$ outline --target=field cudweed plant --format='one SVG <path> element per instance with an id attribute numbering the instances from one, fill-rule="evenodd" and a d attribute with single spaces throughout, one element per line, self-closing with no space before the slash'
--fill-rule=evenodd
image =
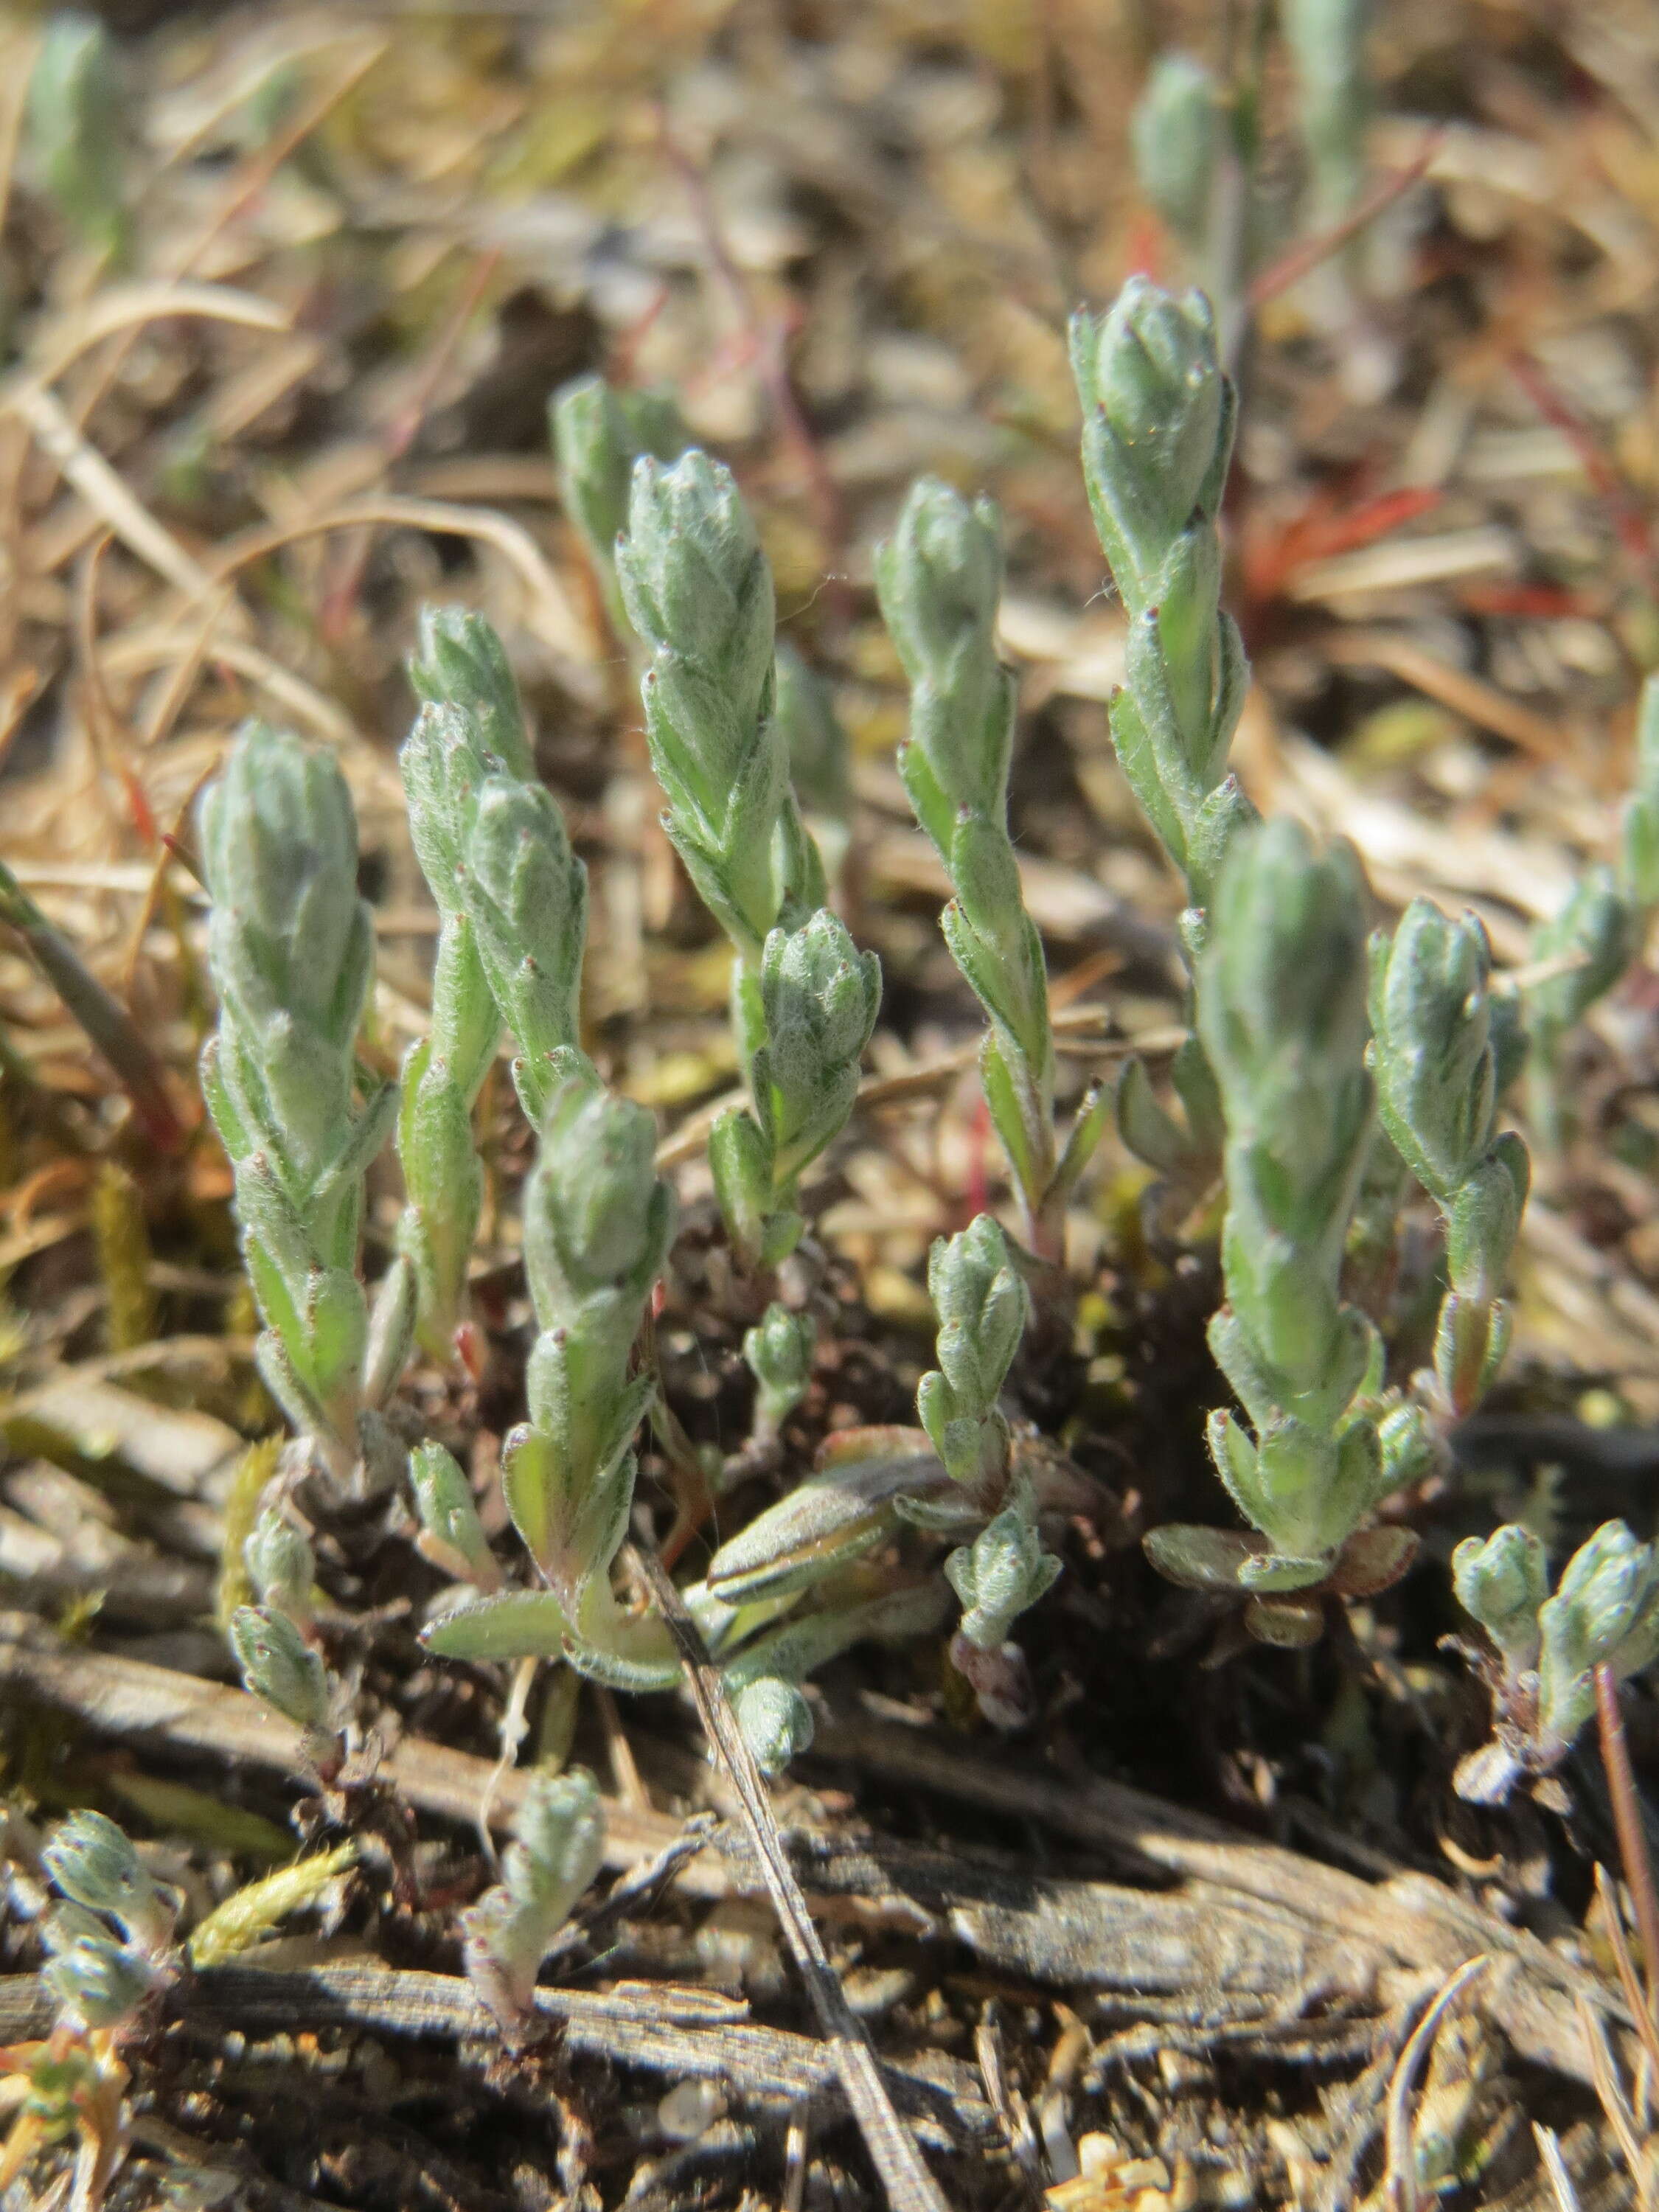
<path id="1" fill-rule="evenodd" d="M 356 12 L 47 0 L 9 10 L 0 270 L 7 597 L 0 666 L 0 1840 L 7 1866 L 0 2212 L 324 2202 L 994 2206 L 1298 2192 L 1276 2099 L 1344 2202 L 1659 2203 L 1659 1917 L 1639 1839 L 1659 1778 L 1659 524 L 1644 293 L 1656 190 L 1659 32 L 1631 2 L 1387 11 L 1370 0 L 1133 11 L 969 9 L 429 6 Z M 1293 1868 L 1234 2003 L 1186 1895 L 1074 1880 L 1065 1834 L 1139 1803 L 1170 1837 L 1241 1817 Z M 1123 2018 L 1179 2046 L 1200 2012 L 1226 2053 L 1128 2096 Z M 1333 1937 L 1320 1910 L 1368 1861 L 1421 1869 Z"/>
<path id="2" fill-rule="evenodd" d="M 644 1422 L 677 1436 L 651 1360 L 649 1317 L 673 1261 L 678 1209 L 647 1112 L 608 1090 L 581 1037 L 586 884 L 556 805 L 536 776 L 527 723 L 501 640 L 476 615 L 428 613 L 410 672 L 421 706 L 402 761 L 414 842 L 440 914 L 431 1024 L 393 1085 L 367 1083 L 356 1057 L 373 952 L 345 784 L 327 757 L 257 725 L 242 736 L 201 812 L 220 1018 L 204 1082 L 234 1165 L 244 1246 L 265 1321 L 261 1368 L 323 1468 L 370 1495 L 406 1462 L 417 1548 L 449 1580 L 423 1631 L 434 1654 L 477 1662 L 559 1660 L 615 1688 L 668 1689 L 680 1673 L 672 1638 L 623 1581 Z M 1366 948 L 1365 891 L 1352 854 L 1256 815 L 1228 765 L 1249 667 L 1221 599 L 1220 509 L 1237 408 L 1205 304 L 1134 279 L 1107 314 L 1073 324 L 1085 482 L 1128 628 L 1126 678 L 1109 716 L 1122 772 L 1183 885 L 1192 1034 L 1174 1059 L 1170 1103 L 1132 1060 L 1116 1092 L 1120 1135 L 1194 1201 L 1221 1194 L 1224 1298 L 1209 1342 L 1240 1404 L 1211 1417 L 1213 1462 L 1248 1528 L 1155 1527 L 1146 1547 L 1161 1573 L 1228 1605 L 1267 1643 L 1311 1641 L 1331 1601 L 1378 1592 L 1411 1564 L 1415 1534 L 1375 1516 L 1431 1465 L 1439 1432 L 1490 1387 L 1510 1334 L 1504 1283 L 1528 1187 L 1526 1148 L 1499 1121 L 1517 1040 L 1480 926 L 1419 901 Z M 944 933 L 987 1018 L 981 1072 L 1030 1249 L 1023 1254 L 988 1212 L 934 1246 L 928 1274 L 939 1335 L 912 1428 L 852 1428 L 829 1439 L 817 1470 L 726 1539 L 684 1595 L 763 1764 L 775 1770 L 811 1740 L 806 1676 L 855 1640 L 929 1634 L 958 1603 L 951 1654 L 994 1724 L 1020 1725 L 1032 1690 L 1013 1631 L 1062 1571 L 1054 1535 L 1093 1496 L 1086 1479 L 1030 1437 L 1010 1394 L 1037 1282 L 1061 1262 L 1066 1212 L 1109 1116 L 1097 1093 L 1060 1134 L 1048 975 L 1007 824 L 1016 688 L 994 643 L 1003 558 L 997 513 L 929 479 L 915 486 L 876 565 L 880 603 L 911 685 L 903 781 L 952 884 Z M 735 483 L 659 412 L 584 386 L 561 401 L 556 436 L 573 508 L 638 641 L 647 734 L 674 849 L 732 949 L 732 1022 L 749 1101 L 714 1121 L 708 1166 L 731 1248 L 758 1300 L 742 1347 L 757 1386 L 752 1442 L 737 1479 L 776 1468 L 819 1344 L 808 1269 L 786 1302 L 771 1295 L 776 1267 L 801 1246 L 810 1205 L 801 1178 L 848 1122 L 880 1000 L 879 969 L 832 908 L 793 775 L 833 823 L 846 808 L 845 742 L 816 678 L 788 661 L 781 709 L 771 574 Z M 467 1279 L 482 1211 L 474 1101 L 502 1046 L 538 1150 L 523 1194 L 523 1251 L 537 1332 L 526 1370 L 526 1418 L 504 1438 L 495 1481 L 524 1553 L 515 1571 L 487 1534 L 484 1492 L 435 1437 L 405 1451 L 386 1413 L 412 1343 L 442 1364 L 469 1348 Z M 245 1547 L 252 1597 L 229 1630 L 247 1685 L 319 1747 L 343 1741 L 307 1536 L 276 1493 Z M 1562 1640 L 1595 1555 L 1513 1636 L 1462 1553 L 1459 1587 L 1502 1656 L 1488 1666 L 1516 1771 L 1543 1771 L 1577 1728 L 1590 1647 L 1645 1665 L 1639 1620 Z M 1390 1382 L 1385 1337 L 1348 1293 L 1357 1253 L 1386 1251 L 1411 1177 L 1440 1212 L 1448 1263 L 1431 1373 Z M 530 1983 L 567 1900 L 531 1863 L 559 1823 L 531 1824 L 472 1947 L 503 2021 L 523 2027 Z M 1620 874 L 1582 894 L 1626 949 L 1659 886 L 1653 816 L 1659 713 L 1650 693 Z M 366 1173 L 395 1121 L 406 1190 L 395 1256 L 370 1297 L 358 1269 Z M 1593 956 L 1540 977 L 1528 1007 L 1534 1050 L 1548 1066 L 1558 1032 L 1603 975 Z"/>

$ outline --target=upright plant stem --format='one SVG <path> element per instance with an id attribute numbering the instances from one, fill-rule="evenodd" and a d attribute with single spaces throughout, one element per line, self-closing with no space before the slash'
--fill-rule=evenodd
<path id="1" fill-rule="evenodd" d="M 1610 1665 L 1597 1664 L 1594 1676 L 1601 1745 L 1626 1881 L 1632 1899 L 1643 1952 L 1643 1967 L 1650 2013 L 1659 1992 L 1659 1898 L 1620 1704 L 1618 1685 Z"/>

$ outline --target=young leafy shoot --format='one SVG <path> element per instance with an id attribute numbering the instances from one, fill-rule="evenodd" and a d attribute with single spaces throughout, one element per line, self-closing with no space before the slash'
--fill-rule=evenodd
<path id="1" fill-rule="evenodd" d="M 669 468 L 646 456 L 634 468 L 627 534 L 617 545 L 617 579 L 629 617 L 649 657 L 641 685 L 653 767 L 667 803 L 664 825 L 701 897 L 733 945 L 732 1024 L 752 1104 L 723 1117 L 711 1137 L 711 1163 L 728 1235 L 750 1271 L 769 1269 L 793 1249 L 803 1225 L 793 1204 L 797 1177 L 843 1127 L 856 1092 L 857 1066 L 880 1001 L 878 963 L 854 948 L 844 926 L 824 906 L 824 870 L 792 788 L 789 735 L 777 714 L 773 582 L 753 525 L 729 471 L 694 448 Z"/>
<path id="2" fill-rule="evenodd" d="M 1222 609 L 1219 511 L 1236 432 L 1237 394 L 1218 359 L 1213 317 L 1202 293 L 1177 297 L 1133 277 L 1105 316 L 1080 313 L 1071 322 L 1072 362 L 1083 416 L 1082 465 L 1097 535 L 1128 622 L 1125 679 L 1109 710 L 1112 741 L 1126 779 L 1185 887 L 1190 906 L 1182 927 L 1190 959 L 1205 939 L 1205 910 L 1231 841 L 1255 817 L 1227 763 L 1249 674 L 1236 623 Z M 1119 1078 L 1116 1105 L 1120 1131 L 1129 1147 L 1192 1203 L 1213 1180 L 1219 1159 L 1219 1114 L 1214 1079 L 1196 1040 L 1187 1041 L 1170 1071 L 1185 1125 L 1158 1104 L 1143 1063 L 1130 1058 Z"/>
<path id="3" fill-rule="evenodd" d="M 805 1224 L 795 1204 L 798 1178 L 844 1127 L 856 1099 L 860 1058 L 873 1030 L 880 1002 L 880 969 L 876 955 L 858 951 L 842 922 L 822 908 L 797 930 L 774 929 L 767 939 L 759 969 L 757 1040 L 746 1067 L 751 1106 L 729 1109 L 715 1121 L 708 1150 L 717 1197 L 734 1248 L 751 1271 L 774 1267 L 794 1249 Z"/>
<path id="4" fill-rule="evenodd" d="M 630 482 L 635 464 L 644 454 L 670 464 L 685 450 L 689 439 L 676 402 L 669 393 L 617 386 L 594 374 L 562 385 L 549 404 L 549 425 L 564 510 L 575 526 L 601 590 L 611 626 L 623 639 L 630 635 L 615 565 L 617 540 L 627 526 Z"/>
<path id="5" fill-rule="evenodd" d="M 1200 1036 L 1218 1082 L 1225 1130 L 1226 1211 L 1222 1243 L 1226 1303 L 1210 1325 L 1210 1346 L 1249 1416 L 1249 1430 L 1226 1410 L 1211 1416 L 1210 1446 L 1220 1479 L 1258 1537 L 1172 1526 L 1152 1531 L 1146 1547 L 1158 1569 L 1188 1586 L 1245 1593 L 1245 1626 L 1264 1641 L 1294 1644 L 1315 1641 L 1323 1623 L 1316 1588 L 1352 1595 L 1402 1573 L 1415 1547 L 1407 1531 L 1359 1532 L 1374 1506 L 1401 1481 L 1418 1431 L 1410 1420 L 1380 1424 L 1373 1407 L 1381 1378 L 1381 1348 L 1373 1326 L 1341 1297 L 1344 1249 L 1373 1130 L 1373 1085 L 1365 1065 L 1367 1031 L 1362 879 L 1348 847 L 1316 854 L 1297 824 L 1280 818 L 1239 836 L 1221 874 L 1196 980 Z"/>
<path id="6" fill-rule="evenodd" d="M 1435 1370 L 1445 1410 L 1461 1419 L 1485 1395 L 1507 1347 L 1511 1321 L 1500 1296 L 1528 1188 L 1529 1165 L 1524 1144 L 1514 1133 L 1498 1133 L 1498 1048 L 1492 1034 L 1489 945 L 1484 927 L 1473 914 L 1452 922 L 1430 900 L 1418 897 L 1408 908 L 1392 939 L 1379 932 L 1372 938 L 1369 1064 L 1376 1078 L 1379 1115 L 1385 1133 L 1437 1206 L 1446 1224 L 1449 1287 L 1443 1302 L 1435 1340 Z"/>
<path id="7" fill-rule="evenodd" d="M 1595 1668 L 1605 1663 L 1620 1681 L 1647 1668 L 1659 1655 L 1659 1554 L 1653 1545 L 1639 1543 L 1622 1521 L 1605 1523 L 1571 1556 L 1550 1595 L 1543 1546 L 1531 1531 L 1510 1523 L 1483 1541 L 1471 1537 L 1452 1556 L 1453 1581 L 1460 1601 L 1489 1639 L 1485 1649 L 1460 1646 L 1492 1694 L 1493 1739 L 1462 1761 L 1455 1779 L 1459 1794 L 1473 1802 L 1500 1802 L 1523 1778 L 1534 1785 L 1559 1768 L 1595 1708 Z"/>
<path id="8" fill-rule="evenodd" d="M 260 723 L 245 726 L 199 807 L 200 841 L 210 897 L 209 961 L 219 998 L 219 1027 L 202 1054 L 203 1091 L 233 1165 L 242 1245 L 265 1327 L 257 1348 L 260 1370 L 274 1396 L 334 1477 L 364 1484 L 375 1479 L 361 1425 L 401 1375 L 414 1320 L 414 1279 L 406 1261 L 396 1261 L 380 1285 L 374 1324 L 356 1268 L 366 1171 L 392 1129 L 398 1094 L 390 1084 L 357 1102 L 356 1042 L 370 982 L 374 945 L 369 910 L 356 891 L 357 828 L 346 784 L 334 759 Z"/>
<path id="9" fill-rule="evenodd" d="M 739 989 L 754 981 L 767 939 L 776 927 L 796 927 L 823 901 L 823 873 L 792 793 L 787 740 L 775 716 L 775 604 L 771 572 L 731 471 L 694 448 L 669 467 L 643 457 L 633 470 L 627 532 L 615 550 L 618 581 L 629 621 L 649 656 L 641 686 L 652 763 L 666 802 L 665 827 L 700 896 L 739 955 Z"/>
<path id="10" fill-rule="evenodd" d="M 430 1626 L 425 1639 L 441 1655 L 470 1658 L 561 1655 L 580 1671 L 620 1688 L 664 1687 L 678 1678 L 678 1662 L 662 1623 L 625 1614 L 612 1589 L 612 1565 L 628 1531 L 636 1470 L 633 1440 L 655 1387 L 651 1372 L 635 1369 L 634 1349 L 674 1233 L 674 1194 L 653 1170 L 655 1130 L 649 1113 L 578 1075 L 556 1091 L 542 1124 L 538 1161 L 526 1188 L 525 1261 L 539 1329 L 527 1369 L 529 1417 L 502 1444 L 501 1480 L 508 1509 L 544 1587 L 484 1597 Z M 443 1540 L 475 1569 L 479 1553 L 451 1481 L 446 1486 L 450 1522 Z"/>
<path id="11" fill-rule="evenodd" d="M 583 1768 L 562 1773 L 532 1772 L 514 1824 L 514 1838 L 501 1859 L 501 1880 L 463 1916 L 464 1956 L 468 1977 L 510 2039 L 525 2040 L 533 2015 L 536 1978 L 546 1953 L 602 1864 L 605 1839 L 604 1808 L 593 1776 Z"/>
<path id="12" fill-rule="evenodd" d="M 1016 710 L 1015 679 L 998 657 L 994 630 L 1004 573 L 1000 514 L 988 499 L 969 503 L 941 481 L 928 478 L 914 484 L 892 537 L 876 550 L 876 577 L 882 612 L 911 685 L 910 723 L 898 765 L 915 812 L 944 864 L 954 894 L 940 918 L 948 946 L 988 1018 L 980 1070 L 991 1119 L 1007 1156 L 1033 1249 L 1048 1259 L 1060 1258 L 1066 1206 L 1106 1126 L 1105 1097 L 1091 1092 L 1063 1147 L 1055 1131 L 1054 1051 L 1046 963 L 1039 934 L 1026 909 L 1007 818 L 1007 791 Z"/>
<path id="13" fill-rule="evenodd" d="M 418 1284 L 420 1340 L 432 1358 L 451 1360 L 467 1312 L 466 1272 L 481 1217 L 484 1179 L 472 1132 L 472 1106 L 506 1026 L 517 1048 L 514 1077 L 527 1115 L 536 1119 L 556 1081 L 580 1065 L 579 995 L 586 927 L 586 871 L 571 853 L 559 806 L 535 776 L 517 688 L 498 635 L 482 617 L 457 610 L 426 610 L 410 675 L 423 704 L 400 757 L 414 845 L 441 916 L 428 1035 L 411 1048 L 404 1064 L 398 1139 L 408 1197 L 398 1236 Z"/>

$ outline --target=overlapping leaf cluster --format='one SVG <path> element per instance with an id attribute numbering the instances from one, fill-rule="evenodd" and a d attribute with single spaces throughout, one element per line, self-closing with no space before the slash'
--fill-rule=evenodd
<path id="1" fill-rule="evenodd" d="M 856 1093 L 858 1065 L 879 1006 L 879 969 L 873 955 L 859 953 L 843 924 L 827 907 L 824 871 L 793 789 L 788 733 L 778 717 L 772 574 L 731 473 L 694 448 L 669 468 L 644 455 L 634 466 L 627 534 L 616 545 L 616 568 L 625 611 L 649 658 L 641 684 L 651 760 L 666 802 L 665 826 L 700 896 L 733 944 L 732 1025 L 752 1103 L 722 1115 L 711 1137 L 711 1164 L 727 1230 L 745 1267 L 761 1271 L 786 1258 L 801 1233 L 793 1197 L 799 1176 L 843 1127 Z"/>
<path id="2" fill-rule="evenodd" d="M 482 617 L 448 609 L 425 615 L 410 676 L 422 706 L 400 757 L 412 842 L 441 916 L 428 1035 L 411 1049 L 404 1066 L 398 1143 L 408 1193 L 398 1240 L 417 1277 L 422 1344 L 434 1357 L 448 1358 L 466 1312 L 466 1272 L 483 1206 L 483 1176 L 472 1133 L 473 1104 L 506 1026 L 517 1048 L 513 1075 L 527 1115 L 537 1121 L 558 1081 L 579 1063 L 579 994 L 586 926 L 586 869 L 571 853 L 560 809 L 535 775 L 517 688 L 499 637 Z"/>
<path id="3" fill-rule="evenodd" d="M 953 894 L 940 919 L 948 945 L 989 1021 L 981 1055 L 981 1079 L 992 1120 L 1008 1158 L 1033 1243 L 1048 1258 L 1060 1256 L 1066 1203 L 1103 1132 L 1108 1110 L 1103 1094 L 1089 1097 L 1063 1147 L 1055 1133 L 1054 1048 L 1046 965 L 1040 937 L 1026 909 L 1006 812 L 1016 707 L 1015 679 L 997 655 L 994 631 L 1003 570 L 1000 514 L 987 498 L 970 503 L 941 482 L 925 478 L 912 488 L 893 537 L 877 550 L 875 576 L 883 613 L 911 685 L 910 726 L 898 763 L 916 817 L 944 861 Z"/>
<path id="4" fill-rule="evenodd" d="M 1570 1559 L 1550 1594 L 1544 1545 L 1532 1530 L 1506 1523 L 1486 1540 L 1468 1539 L 1458 1547 L 1451 1563 L 1457 1598 L 1490 1639 L 1486 1650 L 1471 1654 L 1493 1693 L 1493 1740 L 1462 1762 L 1455 1779 L 1460 1794 L 1478 1803 L 1501 1801 L 1524 1776 L 1534 1783 L 1559 1769 L 1595 1708 L 1595 1669 L 1605 1664 L 1617 1681 L 1648 1668 L 1659 1656 L 1659 1551 L 1637 1540 L 1622 1521 L 1601 1527 Z"/>
<path id="5" fill-rule="evenodd" d="M 396 1085 L 358 1086 L 356 1044 L 373 972 L 370 910 L 357 893 L 357 827 L 345 782 L 333 759 L 258 723 L 244 729 L 199 809 L 202 858 L 212 902 L 208 953 L 219 1000 L 218 1029 L 202 1055 L 203 1091 L 234 1168 L 243 1249 L 266 1327 L 258 1346 L 261 1370 L 276 1401 L 342 1479 L 365 1463 L 362 1419 L 387 1397 L 402 1371 L 413 1319 L 414 1283 L 404 1267 L 383 1279 L 374 1323 L 356 1267 L 366 1173 L 397 1116 Z"/>

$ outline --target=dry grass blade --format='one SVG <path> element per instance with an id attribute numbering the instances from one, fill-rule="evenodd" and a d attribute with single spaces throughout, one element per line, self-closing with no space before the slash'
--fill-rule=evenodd
<path id="1" fill-rule="evenodd" d="M 1635 1962 L 1632 1959 L 1624 1926 L 1622 1907 L 1615 1887 L 1605 1868 L 1598 1863 L 1595 1869 L 1596 1891 L 1602 1906 L 1608 1940 L 1625 1996 L 1634 2017 L 1650 2063 L 1659 2074 L 1659 2027 L 1656 2026 L 1650 2006 L 1645 2002 Z"/>
<path id="2" fill-rule="evenodd" d="M 1480 678 L 1446 664 L 1405 633 L 1377 629 L 1331 634 L 1321 641 L 1322 653 L 1335 665 L 1383 670 L 1493 734 L 1504 738 L 1541 762 L 1559 761 L 1568 740 L 1559 726 L 1524 707 Z"/>
<path id="3" fill-rule="evenodd" d="M 107 674 L 131 676 L 164 669 L 169 673 L 138 737 L 139 750 L 149 750 L 165 737 L 181 712 L 205 662 L 210 661 L 249 679 L 302 725 L 331 744 L 344 745 L 356 742 L 359 733 L 351 718 L 337 702 L 246 638 L 216 635 L 237 602 L 229 592 L 221 592 L 190 630 L 168 629 L 130 633 L 115 640 L 100 656 Z"/>
<path id="4" fill-rule="evenodd" d="M 116 536 L 161 576 L 194 599 L 212 597 L 213 580 L 179 542 L 147 509 L 104 457 L 88 442 L 53 394 L 33 383 L 15 386 L 6 396 L 6 408 L 25 422 L 42 451 L 57 465 L 65 479 Z"/>
<path id="5" fill-rule="evenodd" d="M 1582 2212 L 1575 2185 L 1565 2161 L 1557 2136 L 1553 2130 L 1540 2123 L 1534 2123 L 1533 2132 L 1559 2212 Z"/>
<path id="6" fill-rule="evenodd" d="M 1589 2007 L 1580 2001 L 1577 2010 L 1590 2051 L 1596 2093 L 1636 2187 L 1642 2212 L 1648 2212 L 1653 2200 L 1648 2160 L 1644 2157 L 1635 2120 L 1620 2081 L 1617 2065 L 1602 2027 Z M 1603 1871 L 1597 1867 L 1598 1881 Z"/>
<path id="7" fill-rule="evenodd" d="M 301 538 L 368 526 L 402 527 L 471 538 L 491 545 L 520 576 L 536 611 L 536 626 L 547 648 L 575 665 L 585 665 L 593 659 L 593 645 L 554 572 L 529 532 L 511 518 L 492 510 L 389 494 L 368 494 L 345 501 L 326 512 L 294 523 L 258 532 L 234 541 L 217 561 L 221 580 L 243 567 Z M 193 599 L 210 596 L 215 586 L 204 578 L 198 586 L 185 586 Z"/>
<path id="8" fill-rule="evenodd" d="M 1407 166 L 1381 179 L 1343 221 L 1289 250 L 1256 275 L 1249 285 L 1250 305 L 1258 307 L 1280 296 L 1320 264 L 1331 258 L 1414 185 L 1429 171 L 1440 145 L 1441 133 L 1431 130 L 1419 153 Z"/>
<path id="9" fill-rule="evenodd" d="M 291 317 L 284 307 L 244 289 L 211 283 L 155 281 L 111 286 L 42 333 L 27 371 L 32 382 L 41 386 L 52 384 L 82 356 L 112 335 L 162 318 L 198 317 L 277 333 L 291 329 Z"/>
<path id="10" fill-rule="evenodd" d="M 1636 2009 L 1646 2039 L 1655 2035 L 1655 1996 L 1659 1988 L 1659 1902 L 1620 1703 L 1618 1685 L 1610 1667 L 1604 1662 L 1594 1669 L 1599 1735 L 1626 1886 L 1631 1894 L 1643 1951 L 1647 2002 Z"/>
<path id="11" fill-rule="evenodd" d="M 788 1863 L 764 1784 L 702 1638 L 672 1583 L 654 1555 L 632 1547 L 628 1556 L 650 1591 L 675 1638 L 710 1747 L 732 1782 L 778 1917 L 836 2062 L 837 2073 L 895 2212 L 950 2212 L 945 2200 L 892 2105 L 866 2030 L 848 2005 Z"/>
<path id="12" fill-rule="evenodd" d="M 165 1073 L 153 1050 L 128 1010 L 86 966 L 68 940 L 53 927 L 3 865 L 0 863 L 0 921 L 15 932 L 36 964 L 119 1080 L 149 1139 L 166 1152 L 176 1152 L 183 1143 L 183 1129 L 170 1098 Z"/>
<path id="13" fill-rule="evenodd" d="M 1408 2039 L 1394 2070 L 1387 2095 L 1385 2192 L 1391 2212 L 1417 2212 L 1419 2203 L 1411 2125 L 1411 2097 L 1440 2026 L 1462 2002 L 1473 1984 L 1486 1973 L 1492 1961 L 1485 1954 L 1468 1960 L 1445 1983 Z"/>

